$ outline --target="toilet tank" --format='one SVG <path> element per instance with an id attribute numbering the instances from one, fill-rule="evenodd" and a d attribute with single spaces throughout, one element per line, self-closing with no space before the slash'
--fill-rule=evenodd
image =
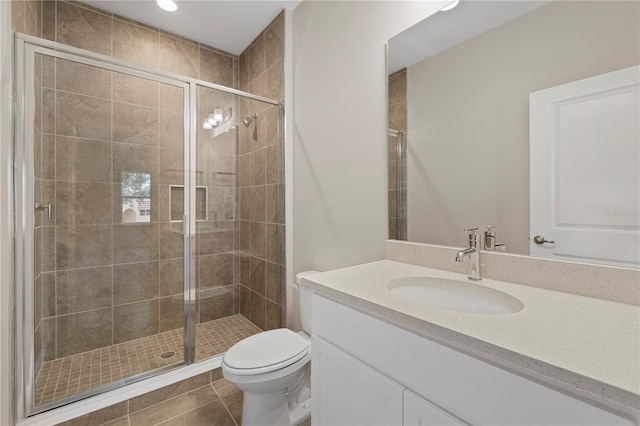
<path id="1" fill-rule="evenodd" d="M 311 302 L 312 290 L 301 285 L 302 276 L 305 276 L 318 273 L 318 271 L 307 271 L 296 274 L 296 282 L 295 286 L 298 292 L 298 305 L 302 329 L 310 336 L 312 331 L 311 320 Z"/>

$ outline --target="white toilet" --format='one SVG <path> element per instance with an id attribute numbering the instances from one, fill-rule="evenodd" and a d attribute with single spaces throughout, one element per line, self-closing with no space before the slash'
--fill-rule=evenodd
<path id="1" fill-rule="evenodd" d="M 244 392 L 242 419 L 242 426 L 272 425 L 283 426 L 296 425 L 308 419 L 311 411 L 310 378 L 310 369 L 311 349 L 310 345 L 311 323 L 311 290 L 299 285 L 302 276 L 317 273 L 317 271 L 308 271 L 297 274 L 296 279 L 301 322 L 303 331 L 297 333 L 287 328 L 283 328 L 262 332 L 244 339 L 231 347 L 224 355 L 222 361 L 223 376 Z"/>

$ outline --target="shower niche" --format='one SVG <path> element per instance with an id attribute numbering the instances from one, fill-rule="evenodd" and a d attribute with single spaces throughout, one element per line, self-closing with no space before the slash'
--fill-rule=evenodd
<path id="1" fill-rule="evenodd" d="M 184 211 L 182 201 L 184 194 L 184 186 L 178 185 L 170 185 L 170 200 L 169 204 L 170 212 L 170 221 L 183 221 Z M 195 210 L 196 208 L 195 216 L 197 221 L 201 221 L 208 220 L 208 187 L 196 186 L 196 199 Z"/>
<path id="2" fill-rule="evenodd" d="M 243 338 L 267 328 L 280 327 L 284 300 L 280 291 L 284 258 L 280 249 L 284 229 L 280 210 L 281 109 L 277 101 L 197 79 L 153 69 L 47 40 L 16 34 L 17 79 L 16 156 L 19 172 L 16 181 L 17 229 L 24 230 L 17 247 L 17 293 L 19 354 L 25 417 L 219 355 Z M 277 313 L 267 319 L 267 310 Z"/>

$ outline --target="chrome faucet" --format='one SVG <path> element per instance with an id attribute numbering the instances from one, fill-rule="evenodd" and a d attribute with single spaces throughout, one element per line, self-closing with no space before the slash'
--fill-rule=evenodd
<path id="1" fill-rule="evenodd" d="M 463 262 L 464 258 L 468 256 L 469 258 L 469 274 L 468 279 L 476 281 L 481 280 L 480 265 L 480 251 L 479 243 L 478 228 L 472 228 L 463 230 L 468 233 L 469 239 L 469 248 L 461 250 L 456 254 L 455 261 L 458 262 Z"/>

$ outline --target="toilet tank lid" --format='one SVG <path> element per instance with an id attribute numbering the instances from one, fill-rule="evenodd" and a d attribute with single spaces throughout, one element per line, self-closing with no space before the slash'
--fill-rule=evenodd
<path id="1" fill-rule="evenodd" d="M 282 363 L 293 358 L 298 358 L 307 351 L 310 345 L 309 341 L 298 334 L 289 329 L 281 328 L 259 333 L 244 339 L 233 346 L 226 352 L 223 358 L 223 362 L 230 367 L 237 369 L 256 369 Z"/>

